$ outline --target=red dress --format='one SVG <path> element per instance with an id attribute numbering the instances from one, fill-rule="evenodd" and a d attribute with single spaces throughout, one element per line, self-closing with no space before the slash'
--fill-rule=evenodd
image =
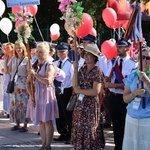
<path id="1" fill-rule="evenodd" d="M 102 140 L 102 136 L 100 124 L 100 105 L 99 100 L 97 96 L 87 96 L 85 95 L 83 100 L 82 101 L 78 100 L 77 103 L 77 104 L 74 110 L 73 115 L 72 133 L 71 140 L 74 146 L 74 150 L 99 150 L 104 146 Z M 79 84 L 81 89 L 92 89 L 94 81 L 100 83 L 102 82 L 102 74 L 100 70 L 99 70 L 97 66 L 92 69 L 88 74 L 85 74 L 86 70 L 86 65 L 85 67 L 80 69 L 79 74 Z"/>

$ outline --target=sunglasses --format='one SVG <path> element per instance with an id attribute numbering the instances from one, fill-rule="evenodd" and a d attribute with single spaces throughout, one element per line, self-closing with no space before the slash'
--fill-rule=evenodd
<path id="1" fill-rule="evenodd" d="M 70 44 L 73 44 L 75 42 L 72 40 L 71 39 Z"/>
<path id="2" fill-rule="evenodd" d="M 146 56 L 142 56 L 143 61 L 144 59 L 149 60 L 150 60 L 150 57 Z"/>

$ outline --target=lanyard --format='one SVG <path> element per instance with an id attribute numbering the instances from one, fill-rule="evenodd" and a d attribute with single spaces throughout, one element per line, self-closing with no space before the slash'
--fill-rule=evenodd
<path id="1" fill-rule="evenodd" d="M 149 69 L 145 72 L 147 74 L 145 75 L 150 75 L 150 69 Z M 135 74 L 135 76 L 138 76 L 138 71 L 136 71 Z"/>
<path id="2" fill-rule="evenodd" d="M 62 69 L 65 64 L 66 63 L 68 59 L 67 60 L 66 59 L 64 63 L 62 63 L 61 68 Z M 58 63 L 57 68 L 59 65 Z"/>

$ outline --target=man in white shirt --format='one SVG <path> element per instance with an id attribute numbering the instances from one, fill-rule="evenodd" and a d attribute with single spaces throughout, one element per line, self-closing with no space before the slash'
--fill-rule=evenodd
<path id="1" fill-rule="evenodd" d="M 125 120 L 126 112 L 126 108 L 127 104 L 123 101 L 123 91 L 124 87 L 123 78 L 126 78 L 131 72 L 135 71 L 138 66 L 137 62 L 131 59 L 129 55 L 128 54 L 129 48 L 131 44 L 123 39 L 120 39 L 117 43 L 117 50 L 118 56 L 114 62 L 115 64 L 112 65 L 112 67 L 115 66 L 111 80 L 111 82 L 107 82 L 105 85 L 106 88 L 109 88 L 110 92 L 110 105 L 112 120 L 114 136 L 115 149 L 113 150 L 122 150 L 122 145 L 124 133 Z"/>
<path id="2" fill-rule="evenodd" d="M 72 79 L 74 71 L 73 66 L 71 62 L 68 58 L 68 45 L 67 45 L 63 42 L 59 44 L 57 48 L 57 53 L 59 60 L 53 62 L 57 67 L 61 69 L 65 72 L 66 76 L 62 84 L 61 91 L 63 92 L 59 95 L 56 94 L 57 99 L 58 103 L 59 113 L 59 117 L 60 118 L 56 119 L 56 124 L 58 132 L 60 135 L 58 139 L 54 139 L 54 141 L 65 141 L 65 144 L 70 144 L 71 133 L 72 121 L 72 111 L 68 111 L 67 112 L 66 107 L 72 95 L 73 90 L 72 85 Z"/>

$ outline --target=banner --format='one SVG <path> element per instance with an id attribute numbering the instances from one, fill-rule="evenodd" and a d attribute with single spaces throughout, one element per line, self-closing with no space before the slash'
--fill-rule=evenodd
<path id="1" fill-rule="evenodd" d="M 7 7 L 11 7 L 20 6 L 25 6 L 30 5 L 28 6 L 35 5 L 40 5 L 40 0 L 7 0 Z"/>

